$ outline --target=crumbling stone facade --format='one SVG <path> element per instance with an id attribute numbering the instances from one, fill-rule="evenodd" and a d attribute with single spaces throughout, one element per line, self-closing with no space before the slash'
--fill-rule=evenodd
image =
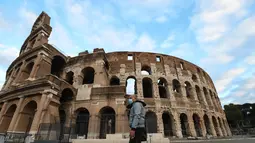
<path id="1" fill-rule="evenodd" d="M 77 57 L 69 57 L 64 55 L 53 46 L 48 43 L 48 39 L 51 33 L 50 18 L 46 13 L 42 12 L 35 22 L 30 34 L 25 41 L 21 48 L 19 55 L 10 65 L 6 73 L 6 81 L 0 93 L 0 133 L 11 132 L 23 133 L 28 131 L 30 134 L 34 134 L 38 131 L 41 124 L 49 124 L 60 123 L 64 126 L 70 126 L 70 121 L 75 121 L 76 127 L 76 133 L 80 136 L 86 135 L 86 138 L 105 138 L 106 134 L 128 133 L 129 130 L 125 98 L 126 92 L 127 80 L 133 79 L 134 83 L 134 93 L 147 104 L 146 127 L 149 133 L 161 133 L 165 136 L 175 136 L 181 138 L 187 136 L 199 136 L 203 137 L 207 134 L 215 136 L 232 136 L 224 113 L 221 107 L 220 101 L 213 83 L 209 75 L 201 68 L 185 60 L 171 56 L 162 54 L 143 52 L 119 52 L 105 53 L 104 49 L 98 48 L 94 49 L 93 53 L 81 52 Z M 107 127 L 102 126 L 104 119 L 110 125 Z"/>

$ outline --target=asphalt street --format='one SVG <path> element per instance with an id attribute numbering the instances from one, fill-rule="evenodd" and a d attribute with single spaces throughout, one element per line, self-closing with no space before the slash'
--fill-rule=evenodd
<path id="1" fill-rule="evenodd" d="M 192 142 L 207 143 L 255 143 L 255 138 L 237 138 L 235 139 L 220 139 L 204 140 L 181 140 L 177 141 L 177 140 L 170 141 L 170 143 L 179 143 L 184 142 L 188 143 Z"/>

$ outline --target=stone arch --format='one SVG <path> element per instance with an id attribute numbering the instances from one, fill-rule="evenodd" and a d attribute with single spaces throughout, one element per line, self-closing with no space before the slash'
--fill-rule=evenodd
<path id="1" fill-rule="evenodd" d="M 182 135 L 185 137 L 190 135 L 189 126 L 188 122 L 188 118 L 186 114 L 185 113 L 181 113 L 180 115 L 180 119 L 181 125 Z"/>
<path id="2" fill-rule="evenodd" d="M 156 116 L 155 112 L 151 111 L 148 111 L 145 116 L 145 123 L 147 124 L 145 124 L 147 132 L 150 133 L 157 133 L 157 114 Z"/>
<path id="3" fill-rule="evenodd" d="M 80 108 L 75 111 L 77 116 L 76 117 L 76 134 L 79 136 L 83 136 L 85 135 L 86 140 L 87 138 L 88 133 L 89 121 L 90 115 L 89 111 L 85 108 Z"/>
<path id="4" fill-rule="evenodd" d="M 206 131 L 206 134 L 211 135 L 212 135 L 211 129 L 210 126 L 210 122 L 209 118 L 205 113 L 203 117 L 203 118 Z"/>
<path id="5" fill-rule="evenodd" d="M 110 85 L 120 85 L 120 79 L 116 76 L 112 76 L 110 80 Z"/>
<path id="6" fill-rule="evenodd" d="M 70 84 L 72 85 L 73 84 L 74 74 L 72 71 L 69 71 L 66 75 L 66 81 Z"/>
<path id="7" fill-rule="evenodd" d="M 51 74 L 56 75 L 54 76 L 60 77 L 60 75 L 66 63 L 65 59 L 62 57 L 57 55 L 53 57 L 51 65 Z"/>
<path id="8" fill-rule="evenodd" d="M 203 98 L 202 97 L 200 88 L 196 85 L 195 87 L 197 96 L 200 104 L 204 103 L 203 102 Z"/>
<path id="9" fill-rule="evenodd" d="M 116 121 L 115 116 L 116 118 L 116 113 L 114 109 L 112 107 L 106 106 L 107 107 L 103 107 L 99 112 L 100 122 L 100 133 L 99 137 L 100 139 L 104 139 L 106 138 L 106 134 L 115 134 L 115 129 Z"/>
<path id="10" fill-rule="evenodd" d="M 212 115 L 212 119 L 213 123 L 217 136 L 220 136 L 219 126 L 218 126 L 216 118 L 213 116 Z"/>
<path id="11" fill-rule="evenodd" d="M 152 80 L 150 78 L 146 77 L 142 79 L 143 90 L 143 94 L 144 98 L 152 98 L 153 97 L 153 93 Z"/>
<path id="12" fill-rule="evenodd" d="M 0 129 L 0 133 L 5 133 L 7 131 L 12 119 L 17 107 L 16 104 L 12 104 L 12 105 L 9 106 L 11 107 L 8 107 L 5 113 L 2 117 L 1 121 L 0 122 L 1 122 L 0 127 L 1 127 Z"/>
<path id="13" fill-rule="evenodd" d="M 33 101 L 30 101 L 26 104 L 25 105 L 21 112 L 19 114 L 20 117 L 19 117 L 16 129 L 14 130 L 21 132 L 27 132 L 25 133 L 29 132 L 34 118 L 35 113 L 37 109 L 37 105 L 36 101 L 32 100 Z"/>
<path id="14" fill-rule="evenodd" d="M 29 78 L 30 75 L 32 71 L 34 64 L 34 62 L 29 62 L 31 63 L 28 63 L 23 71 L 21 71 L 22 73 L 19 78 L 20 81 L 22 81 Z"/>
<path id="15" fill-rule="evenodd" d="M 185 81 L 184 86 L 185 86 L 186 94 L 187 98 L 191 98 L 194 99 L 194 96 L 192 92 L 192 88 L 191 84 L 187 81 Z"/>
<path id="16" fill-rule="evenodd" d="M 198 82 L 197 76 L 194 74 L 192 74 L 192 81 L 194 82 Z"/>
<path id="17" fill-rule="evenodd" d="M 197 136 L 201 137 L 202 135 L 202 130 L 200 122 L 201 122 L 200 118 L 198 114 L 194 113 L 192 117 L 193 117 L 194 126 L 196 133 Z"/>
<path id="18" fill-rule="evenodd" d="M 169 95 L 168 84 L 166 79 L 161 77 L 161 78 L 158 79 L 158 86 L 160 98 L 169 98 L 170 96 Z"/>
<path id="19" fill-rule="evenodd" d="M 163 124 L 164 130 L 164 135 L 165 137 L 174 136 L 174 127 L 175 129 L 174 124 L 173 115 L 171 115 L 168 111 L 164 111 L 162 115 Z"/>
<path id="20" fill-rule="evenodd" d="M 87 67 L 82 70 L 83 76 L 83 84 L 93 84 L 94 82 L 94 78 L 95 72 L 94 68 L 90 67 Z"/>
<path id="21" fill-rule="evenodd" d="M 151 75 L 151 67 L 147 65 L 143 65 L 141 69 L 141 74 L 144 75 Z"/>
<path id="22" fill-rule="evenodd" d="M 69 88 L 64 88 L 66 89 L 62 90 L 60 99 L 60 103 L 63 103 L 72 101 L 74 98 L 74 92 Z"/>
<path id="23" fill-rule="evenodd" d="M 172 81 L 173 90 L 174 92 L 182 94 L 181 93 L 181 85 L 179 81 L 175 79 Z"/>
<path id="24" fill-rule="evenodd" d="M 135 77 L 133 76 L 129 76 L 128 78 L 127 76 L 126 83 L 126 94 L 131 94 L 132 95 L 137 94 L 137 81 Z"/>
<path id="25" fill-rule="evenodd" d="M 211 104 L 208 93 L 207 89 L 204 87 L 203 86 L 203 90 L 205 98 L 208 104 L 211 105 Z"/>

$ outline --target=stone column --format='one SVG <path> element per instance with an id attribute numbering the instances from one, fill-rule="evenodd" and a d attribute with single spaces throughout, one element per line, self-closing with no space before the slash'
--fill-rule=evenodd
<path id="1" fill-rule="evenodd" d="M 200 88 L 200 92 L 203 102 L 206 107 L 207 110 L 208 108 L 208 104 L 205 96 L 203 90 L 203 88 Z"/>
<path id="2" fill-rule="evenodd" d="M 188 115 L 188 126 L 189 134 L 194 137 L 196 137 L 197 136 L 194 123 L 192 116 L 193 115 Z"/>
<path id="3" fill-rule="evenodd" d="M 222 131 L 224 136 L 227 136 L 226 130 L 223 123 L 221 119 L 219 120 L 221 127 Z"/>
<path id="4" fill-rule="evenodd" d="M 138 99 L 143 99 L 144 97 L 143 92 L 142 79 L 141 78 L 137 78 L 136 80 L 137 88 L 137 95 Z"/>
<path id="5" fill-rule="evenodd" d="M 224 121 L 224 125 L 226 129 L 228 136 L 232 136 L 232 134 L 228 124 L 227 120 L 222 120 Z"/>
<path id="6" fill-rule="evenodd" d="M 36 133 L 36 132 L 38 129 L 40 123 L 40 119 L 42 112 L 44 104 L 46 100 L 47 95 L 44 93 L 41 95 L 41 97 L 38 107 L 37 105 L 37 110 L 33 119 L 30 131 L 29 133 L 33 133 L 32 134 Z"/>
<path id="7" fill-rule="evenodd" d="M 17 106 L 16 110 L 15 111 L 11 122 L 8 129 L 8 132 L 14 132 L 19 121 L 18 120 L 19 115 L 20 117 L 21 107 L 21 106 L 24 100 L 24 97 L 22 96 L 18 97 L 20 98 L 18 103 Z"/>
<path id="8" fill-rule="evenodd" d="M 42 60 L 42 55 L 40 54 L 38 54 L 33 66 L 32 70 L 30 74 L 29 78 L 33 78 L 31 79 L 35 78 L 36 75 L 40 65 L 40 63 Z"/>
<path id="9" fill-rule="evenodd" d="M 152 84 L 153 94 L 152 92 L 153 96 L 152 94 L 153 98 L 160 98 L 159 92 L 157 79 L 152 79 Z"/>
<path id="10" fill-rule="evenodd" d="M 224 136 L 223 135 L 219 122 L 217 118 L 216 120 L 217 126 L 220 136 Z"/>
<path id="11" fill-rule="evenodd" d="M 177 101 L 176 100 L 173 92 L 172 91 L 172 87 L 169 83 L 168 86 L 168 92 L 170 97 L 170 101 L 173 102 Z"/>
<path id="12" fill-rule="evenodd" d="M 73 83 L 73 85 L 76 89 L 77 88 L 81 85 L 82 85 L 83 80 L 83 76 L 81 74 L 81 70 L 80 72 L 76 73 L 78 72 L 74 72 Z"/>
<path id="13" fill-rule="evenodd" d="M 89 121 L 88 134 L 88 139 L 95 139 L 96 137 L 99 133 L 98 128 L 97 129 L 98 124 L 97 120 L 98 116 L 97 118 L 96 115 L 90 115 Z"/>
<path id="14" fill-rule="evenodd" d="M 172 113 L 173 115 L 173 122 L 175 123 L 173 123 L 175 127 L 174 129 L 175 129 L 173 132 L 173 134 L 177 136 L 179 138 L 183 138 L 181 126 L 181 123 L 180 118 L 178 113 Z"/>
<path id="15" fill-rule="evenodd" d="M 216 132 L 216 128 L 215 128 L 212 120 L 212 116 L 209 116 L 208 114 L 210 128 L 211 131 L 210 131 L 215 138 L 217 136 Z"/>
<path id="16" fill-rule="evenodd" d="M 181 94 L 183 101 L 188 102 L 186 91 L 186 89 L 181 83 Z"/>
<path id="17" fill-rule="evenodd" d="M 164 132 L 164 129 L 162 117 L 162 113 L 158 111 L 157 110 L 156 116 L 157 114 L 157 122 L 158 126 L 157 124 L 158 129 L 157 127 L 157 133 L 161 133 L 163 136 Z"/>
<path id="18" fill-rule="evenodd" d="M 1 125 L 1 121 L 3 116 L 6 111 L 6 109 L 8 102 L 7 101 L 3 101 L 4 103 L 1 110 L 0 115 L 0 123 Z"/>
<path id="19" fill-rule="evenodd" d="M 94 67 L 95 69 L 94 68 L 95 72 L 94 79 L 94 84 L 99 85 L 105 86 L 108 85 L 108 81 L 107 72 L 105 70 L 105 62 L 102 60 L 97 60 L 96 62 L 96 66 Z"/>
<path id="20" fill-rule="evenodd" d="M 207 132 L 206 131 L 206 127 L 204 122 L 206 121 L 202 120 L 204 119 L 200 117 L 200 124 L 202 136 L 205 137 Z"/>

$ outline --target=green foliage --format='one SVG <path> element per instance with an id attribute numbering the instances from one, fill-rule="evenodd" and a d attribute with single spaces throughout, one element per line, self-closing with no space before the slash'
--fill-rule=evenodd
<path id="1" fill-rule="evenodd" d="M 228 104 L 230 105 L 225 105 L 224 107 L 227 119 L 230 125 L 231 124 L 233 126 L 235 126 L 238 122 L 239 121 L 243 119 L 243 117 L 242 113 L 239 108 L 235 105 L 233 104 Z"/>

